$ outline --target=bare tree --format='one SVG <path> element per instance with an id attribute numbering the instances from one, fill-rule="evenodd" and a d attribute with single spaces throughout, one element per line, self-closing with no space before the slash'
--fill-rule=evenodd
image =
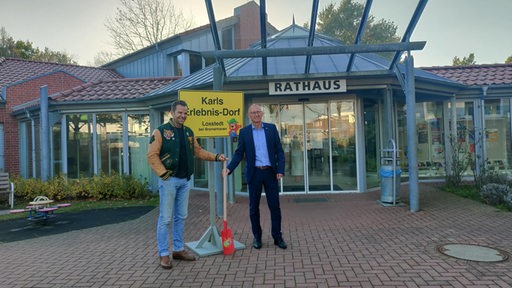
<path id="1" fill-rule="evenodd" d="M 105 26 L 109 32 L 115 48 L 120 55 L 125 55 L 163 40 L 180 32 L 188 30 L 192 26 L 192 22 L 186 19 L 183 15 L 182 11 L 175 8 L 171 0 L 121 0 L 122 7 L 117 9 L 116 15 L 114 19 L 108 18 Z"/>
<path id="2" fill-rule="evenodd" d="M 112 61 L 116 59 L 115 55 L 111 52 L 103 51 L 99 52 L 98 52 L 94 58 L 94 62 L 91 64 L 89 64 L 90 66 L 99 67 Z"/>

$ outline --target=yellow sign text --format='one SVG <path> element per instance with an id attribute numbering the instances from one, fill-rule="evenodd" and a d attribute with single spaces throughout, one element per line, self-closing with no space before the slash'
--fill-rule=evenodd
<path id="1" fill-rule="evenodd" d="M 179 90 L 179 96 L 180 100 L 184 100 L 188 106 L 188 115 L 186 125 L 192 129 L 197 137 L 237 137 L 240 127 L 243 127 L 243 92 L 227 91 Z"/>

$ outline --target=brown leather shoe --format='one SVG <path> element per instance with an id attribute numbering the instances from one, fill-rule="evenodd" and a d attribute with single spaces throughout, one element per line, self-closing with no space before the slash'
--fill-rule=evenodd
<path id="1" fill-rule="evenodd" d="M 172 264 L 171 260 L 169 256 L 160 256 L 160 266 L 165 269 L 171 269 L 173 267 Z"/>
<path id="2" fill-rule="evenodd" d="M 177 251 L 172 254 L 173 259 L 180 260 L 191 261 L 195 261 L 196 259 L 196 257 L 187 251 L 185 250 L 181 250 L 183 251 Z"/>

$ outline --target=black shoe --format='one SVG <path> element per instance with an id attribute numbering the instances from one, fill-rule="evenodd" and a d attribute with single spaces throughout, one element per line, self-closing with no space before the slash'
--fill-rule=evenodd
<path id="1" fill-rule="evenodd" d="M 287 249 L 287 245 L 283 239 L 282 238 L 280 239 L 274 239 L 274 244 L 278 246 L 279 248 L 283 249 Z"/>
<path id="2" fill-rule="evenodd" d="M 261 240 L 258 239 L 254 239 L 253 242 L 253 247 L 256 249 L 260 249 L 262 248 L 262 244 Z"/>

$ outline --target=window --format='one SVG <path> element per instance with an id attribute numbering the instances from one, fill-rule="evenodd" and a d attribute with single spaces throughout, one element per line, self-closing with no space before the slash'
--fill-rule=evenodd
<path id="1" fill-rule="evenodd" d="M 181 54 L 177 55 L 172 56 L 172 67 L 173 67 L 172 71 L 172 75 L 175 76 L 182 76 L 182 69 L 183 55 Z"/>
<path id="2" fill-rule="evenodd" d="M 148 152 L 150 133 L 150 118 L 148 114 L 128 114 L 128 125 L 127 130 L 129 137 L 129 141 L 128 145 L 129 149 L 130 170 L 130 174 L 142 181 L 149 181 L 152 175 L 152 171 L 150 165 L 139 165 L 142 163 L 147 163 L 146 153 Z"/>
<path id="3" fill-rule="evenodd" d="M 193 73 L 202 69 L 202 57 L 198 54 L 189 54 L 190 62 L 190 73 Z"/>
<path id="4" fill-rule="evenodd" d="M 190 74 L 200 70 L 205 67 L 203 64 L 203 59 L 199 53 L 191 52 L 182 52 L 181 53 L 172 55 L 168 55 L 168 67 L 167 71 L 168 75 L 177 76 L 186 76 Z M 210 65 L 210 64 L 215 62 L 214 58 L 206 59 L 206 65 Z"/>
<path id="5" fill-rule="evenodd" d="M 232 27 L 222 31 L 222 49 L 225 49 L 230 50 L 234 48 L 233 37 L 233 29 Z"/>
<path id="6" fill-rule="evenodd" d="M 67 155 L 68 177 L 77 179 L 83 176 L 85 177 L 89 177 L 93 175 L 92 158 L 93 154 L 92 131 L 92 114 L 74 114 L 72 115 L 67 115 L 66 120 L 67 133 L 68 137 L 67 142 Z"/>

